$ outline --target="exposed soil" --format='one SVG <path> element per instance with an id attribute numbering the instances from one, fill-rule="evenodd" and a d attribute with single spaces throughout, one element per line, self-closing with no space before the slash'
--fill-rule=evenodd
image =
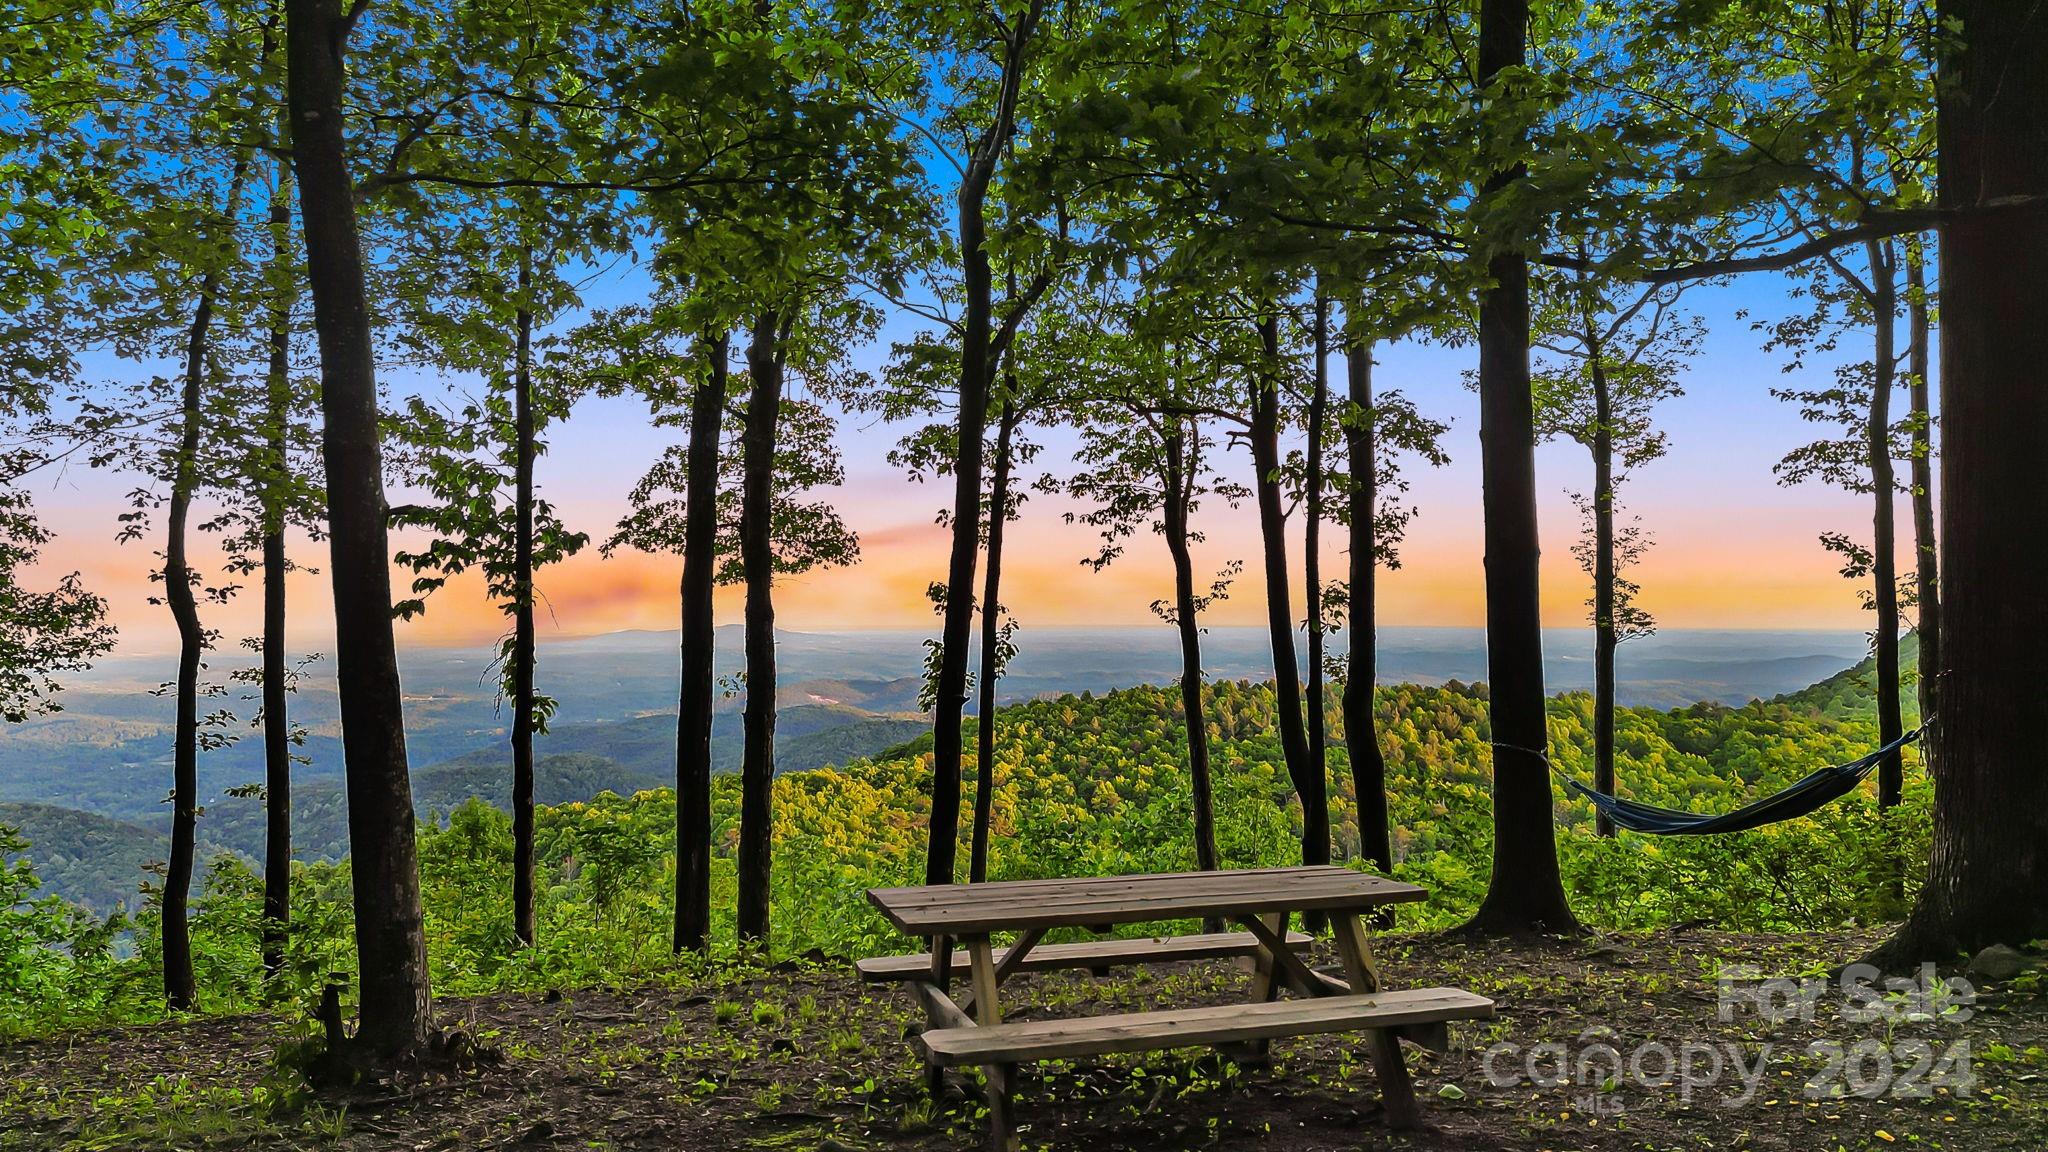
<path id="1" fill-rule="evenodd" d="M 1835 983 L 1810 984 L 1811 1019 L 1773 1020 L 1742 1004 L 1725 1021 L 1716 975 L 1726 962 L 1822 981 L 1870 940 L 1687 932 L 1520 946 L 1397 936 L 1381 942 L 1381 965 L 1393 986 L 1458 985 L 1496 998 L 1502 1015 L 1492 1024 L 1454 1025 L 1449 1053 L 1408 1052 L 1428 1126 L 1403 1134 L 1385 1128 L 1369 1063 L 1354 1036 L 1278 1042 L 1270 1069 L 1243 1070 L 1205 1052 L 1027 1066 L 1019 1090 L 1024 1146 L 1104 1152 L 1119 1149 L 1720 1149 L 1851 1150 L 1910 1146 L 1987 1152 L 2048 1149 L 2048 1003 L 2027 979 L 1981 989 L 1967 1012 L 1852 1023 Z M 906 992 L 861 986 L 844 964 L 735 975 L 710 984 L 443 1001 L 443 1013 L 507 1058 L 468 1076 L 371 1085 L 278 1108 L 266 1105 L 287 1081 L 272 1070 L 287 1024 L 259 1016 L 100 1032 L 0 1048 L 0 1149 L 140 1147 L 407 1149 L 525 1148 L 918 1150 L 980 1148 L 982 1131 L 973 1097 L 956 1091 L 934 1108 L 907 1039 L 919 1020 Z M 1226 962 L 1090 976 L 1084 973 L 1023 977 L 1004 988 L 1010 1020 L 1144 1006 L 1222 1003 L 1243 995 L 1245 973 Z M 1563 1044 L 1564 1083 L 1531 1083 L 1528 1053 L 1539 1044 Z M 1693 1081 L 1661 1082 L 1672 1058 L 1692 1061 Z M 1556 1050 L 1537 1049 L 1539 1078 L 1554 1077 Z M 1882 1012 L 1897 1015 L 1917 1004 L 1894 995 Z"/>

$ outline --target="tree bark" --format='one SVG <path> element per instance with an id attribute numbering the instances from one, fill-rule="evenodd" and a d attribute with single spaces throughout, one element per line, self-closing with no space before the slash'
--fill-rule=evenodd
<path id="1" fill-rule="evenodd" d="M 261 948 L 266 974 L 274 977 L 282 970 L 289 928 L 291 849 L 291 732 L 288 708 L 288 669 L 285 639 L 287 558 L 284 537 L 291 466 L 288 443 L 292 409 L 289 354 L 289 315 L 285 299 L 274 302 L 269 332 L 269 359 L 266 376 L 265 449 L 268 458 L 262 495 L 262 699 L 266 820 Z M 279 253 L 290 236 L 286 176 L 281 168 L 269 218 Z"/>
<path id="2" fill-rule="evenodd" d="M 1327 793 L 1327 746 L 1324 665 L 1325 642 L 1320 557 L 1322 520 L 1324 513 L 1324 444 L 1329 396 L 1328 377 L 1328 302 L 1318 289 L 1314 302 L 1314 341 L 1313 390 L 1307 415 L 1304 488 L 1304 581 L 1307 661 L 1306 682 L 1306 733 L 1310 770 L 1317 776 L 1320 792 Z"/>
<path id="3" fill-rule="evenodd" d="M 377 1059 L 398 1059 L 425 1044 L 432 1000 L 425 952 L 400 680 L 395 650 L 374 354 L 354 193 L 343 132 L 344 50 L 350 19 L 339 0 L 286 0 L 289 108 L 315 326 L 322 362 L 323 454 L 327 479 L 330 568 L 335 609 L 337 672 L 349 812 L 350 854 L 360 986 L 357 1047 Z"/>
<path id="4" fill-rule="evenodd" d="M 677 737 L 677 865 L 673 946 L 675 952 L 707 950 L 710 924 L 711 744 L 715 682 L 715 634 L 714 593 L 717 563 L 717 497 L 724 404 L 728 387 L 728 337 L 722 332 L 702 339 L 706 363 L 693 390 L 689 431 L 684 560 L 681 582 L 681 666 Z"/>
<path id="5" fill-rule="evenodd" d="M 746 587 L 746 685 L 737 912 L 737 934 L 745 943 L 765 943 L 768 937 L 777 676 L 774 633 L 773 580 L 773 504 L 774 462 L 782 389 L 779 313 L 771 310 L 756 316 L 748 349 L 749 391 L 742 442 L 743 460 L 741 548 Z"/>
<path id="6" fill-rule="evenodd" d="M 513 853 L 513 898 L 516 940 L 529 948 L 536 940 L 534 880 L 535 856 L 534 767 L 535 694 L 534 681 L 536 654 L 534 590 L 535 499 L 534 494 L 535 428 L 531 366 L 532 311 L 527 297 L 531 279 L 531 250 L 522 248 L 518 273 L 519 304 L 515 312 L 514 430 L 515 530 L 512 582 L 514 593 L 514 632 L 508 656 L 513 715 L 511 724 Z"/>
<path id="7" fill-rule="evenodd" d="M 1615 795 L 1616 655 L 1619 643 L 1617 622 L 1614 447 L 1611 385 L 1604 365 L 1604 351 L 1593 316 L 1587 314 L 1584 328 L 1595 401 L 1595 423 L 1591 446 L 1594 468 L 1594 608 L 1596 637 L 1594 731 L 1595 742 L 1594 787 L 1607 795 Z M 1605 811 L 1596 813 L 1596 835 L 1613 838 L 1617 831 Z"/>
<path id="8" fill-rule="evenodd" d="M 999 598 L 1003 540 L 1009 500 L 1014 432 L 1018 417 L 1013 399 L 1006 398 L 1000 411 L 995 459 L 992 470 L 986 569 L 981 604 L 980 668 L 977 715 L 977 775 L 970 862 L 970 882 L 978 883 L 986 881 L 994 785 L 997 661 L 1001 611 Z M 1010 384 L 1010 394 L 1014 396 L 1014 378 Z"/>
<path id="9" fill-rule="evenodd" d="M 1909 397 L 1912 430 L 1910 469 L 1916 564 L 1916 631 L 1919 642 L 1918 694 L 1922 724 L 1937 713 L 1936 671 L 1940 666 L 1940 590 L 1934 506 L 1932 414 L 1930 404 L 1930 324 L 1924 263 L 1917 249 L 1909 253 L 1907 267 L 1909 290 Z"/>
<path id="10" fill-rule="evenodd" d="M 2037 742 L 2048 727 L 2048 698 L 2037 682 L 2042 651 L 2048 650 L 2048 614 L 2031 594 L 2048 572 L 2048 503 L 2040 498 L 2041 445 L 2048 442 L 2048 293 L 2048 215 L 2038 211 L 1990 214 L 1961 211 L 1944 231 L 1940 268 L 1942 480 L 1940 553 L 1944 634 L 1936 688 L 1942 707 L 1933 724 L 1931 765 L 1936 773 L 1933 842 L 1927 883 L 1903 932 L 1878 958 L 1913 964 L 2000 942 L 2020 946 L 2048 935 L 2048 772 L 2042 772 Z M 1943 0 L 1938 13 L 1958 34 L 1942 60 L 1938 125 L 1939 203 L 1947 211 L 1978 208 L 2005 197 L 2048 197 L 2048 43 L 2035 6 L 1999 0 Z"/>
<path id="11" fill-rule="evenodd" d="M 1539 585 L 1539 542 L 1534 457 L 1533 399 L 1529 379 L 1529 277 L 1520 237 L 1484 249 L 1488 286 L 1480 296 L 1479 373 L 1490 718 L 1494 776 L 1495 846 L 1488 892 L 1469 927 L 1479 933 L 1576 932 L 1578 928 L 1563 891 L 1558 865 L 1547 744 Z M 1489 85 L 1502 71 L 1526 65 L 1527 0 L 1481 0 L 1479 36 L 1480 84 Z M 1494 193 L 1524 178 L 1519 163 L 1487 181 Z"/>
<path id="12" fill-rule="evenodd" d="M 171 840 L 161 909 L 161 944 L 166 1002 L 173 1011 L 191 1008 L 196 992 L 190 945 L 189 895 L 194 865 L 197 810 L 197 680 L 206 639 L 197 612 L 187 542 L 190 511 L 196 487 L 202 415 L 201 405 L 217 278 L 205 275 L 186 340 L 179 438 L 167 516 L 162 577 L 165 598 L 179 635 L 175 696 Z"/>
<path id="13" fill-rule="evenodd" d="M 1175 617 L 1182 657 L 1180 691 L 1188 745 L 1193 806 L 1194 842 L 1198 869 L 1211 872 L 1221 867 L 1215 839 L 1210 753 L 1202 681 L 1200 637 L 1191 551 L 1188 536 L 1195 467 L 1191 457 L 1188 432 L 1180 417 L 1170 417 L 1163 441 L 1166 469 L 1163 490 L 1163 526 L 1175 576 Z"/>
<path id="14" fill-rule="evenodd" d="M 1895 531 L 1895 476 L 1890 447 L 1890 396 L 1896 384 L 1896 267 L 1889 242 L 1872 241 L 1866 245 L 1872 278 L 1872 305 L 1875 318 L 1872 394 L 1866 434 L 1873 495 L 1872 578 L 1875 610 L 1874 649 L 1880 744 L 1889 745 L 1902 733 L 1899 656 L 1899 606 L 1897 594 Z M 1880 808 L 1896 807 L 1902 797 L 1902 756 L 1896 749 L 1881 760 L 1877 771 Z"/>
<path id="15" fill-rule="evenodd" d="M 1348 397 L 1351 409 L 1345 428 L 1348 475 L 1346 490 L 1349 520 L 1347 670 L 1341 699 L 1346 745 L 1356 796 L 1361 854 L 1383 875 L 1392 871 L 1390 814 L 1386 786 L 1386 760 L 1379 742 L 1374 704 L 1376 677 L 1377 472 L 1372 371 L 1372 341 L 1356 335 L 1346 343 Z"/>
<path id="16" fill-rule="evenodd" d="M 1287 770 L 1303 808 L 1302 861 L 1305 865 L 1328 863 L 1330 856 L 1328 809 L 1322 774 L 1313 769 L 1305 726 L 1300 672 L 1293 640 L 1286 539 L 1279 456 L 1280 374 L 1277 319 L 1269 317 L 1258 322 L 1264 357 L 1254 375 L 1249 439 L 1257 477 L 1255 487 L 1262 540 L 1269 634 L 1274 663 L 1276 720 Z"/>

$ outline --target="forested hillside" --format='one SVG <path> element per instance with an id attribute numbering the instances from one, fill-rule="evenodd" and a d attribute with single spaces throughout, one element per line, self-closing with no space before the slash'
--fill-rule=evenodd
<path id="1" fill-rule="evenodd" d="M 662 969 L 674 860 L 674 793 L 656 777 L 619 781 L 613 762 L 569 753 L 539 762 L 540 948 L 509 948 L 502 871 L 510 849 L 501 775 L 484 764 L 419 775 L 443 820 L 428 827 L 420 848 L 437 985 L 455 992 L 613 977 Z M 1919 874 L 1926 847 L 1929 790 L 1917 766 L 1909 769 L 1908 804 L 1882 818 L 1866 794 L 1797 821 L 1745 834 L 1691 839 L 1595 838 L 1589 808 L 1557 788 L 1565 876 L 1584 917 L 1602 927 L 1640 929 L 1692 922 L 1745 930 L 1827 929 L 1896 917 Z M 1149 686 L 1011 705 L 998 712 L 992 879 L 1182 870 L 1193 867 L 1186 751 L 1175 688 Z M 799 913 L 777 920 L 775 950 L 847 956 L 903 948 L 863 898 L 867 886 L 915 882 L 929 801 L 930 733 L 875 757 L 778 777 L 775 794 L 775 901 Z M 1862 755 L 1876 738 L 1865 664 L 1797 694 L 1735 708 L 1709 702 L 1678 710 L 1620 709 L 1617 725 L 1622 791 L 1653 803 L 1710 811 L 1736 806 L 1822 766 Z M 1382 688 L 1375 706 L 1389 765 L 1397 875 L 1427 885 L 1431 902 L 1401 914 L 1407 926 L 1452 924 L 1470 913 L 1487 886 L 1490 814 L 1485 687 L 1456 684 Z M 1226 868 L 1292 862 L 1301 818 L 1273 730 L 1271 686 L 1227 681 L 1211 686 L 1208 724 L 1216 772 L 1219 846 Z M 140 866 L 162 839 L 139 827 L 24 806 L 22 824 L 43 842 L 25 852 L 52 893 L 87 895 L 100 911 L 146 878 Z M 254 965 L 252 870 L 237 855 L 216 855 L 199 914 L 212 961 L 231 969 Z M 1591 748 L 1591 698 L 1574 692 L 1550 702 L 1549 732 L 1558 769 L 1582 774 Z M 738 823 L 739 777 L 714 780 L 714 883 L 730 894 Z M 1336 747 L 1328 777 L 1339 858 L 1356 858 L 1359 838 L 1348 762 Z M 324 931 L 299 943 L 308 971 L 349 962 L 345 922 L 328 912 Z M 345 829 L 334 807 L 309 807 L 302 789 L 298 821 L 312 837 Z M 225 844 L 248 827 L 208 812 L 203 838 Z M 331 863 L 308 869 L 294 884 L 331 890 L 344 876 Z M 23 1004 L 15 1028 L 54 1006 Z M 1334 739 L 1345 734 L 1333 697 L 1328 718 Z M 226 987 L 254 988 L 254 967 Z"/>

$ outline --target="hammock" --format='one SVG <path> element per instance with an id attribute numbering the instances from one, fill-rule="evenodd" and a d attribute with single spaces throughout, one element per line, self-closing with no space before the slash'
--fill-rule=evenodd
<path id="1" fill-rule="evenodd" d="M 1692 813 L 1641 803 L 1600 792 L 1559 771 L 1559 776 L 1566 786 L 1588 800 L 1618 827 L 1649 835 L 1697 835 L 1743 831 L 1806 815 L 1853 791 L 1885 758 L 1920 738 L 1924 728 L 1917 728 L 1857 760 L 1816 770 L 1778 793 L 1721 815 Z"/>

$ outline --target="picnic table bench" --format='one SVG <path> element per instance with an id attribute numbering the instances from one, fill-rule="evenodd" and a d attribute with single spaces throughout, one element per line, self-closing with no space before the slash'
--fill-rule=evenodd
<path id="1" fill-rule="evenodd" d="M 1415 1097 L 1400 1047 L 1401 1040 L 1442 1050 L 1449 1021 L 1492 1017 L 1492 1001 L 1457 988 L 1387 989 L 1379 976 L 1360 916 L 1385 906 L 1425 899 L 1424 889 L 1337 866 L 1264 869 L 872 889 L 868 897 L 897 930 L 930 941 L 928 953 L 861 960 L 855 969 L 866 982 L 904 982 L 919 996 L 928 1027 L 916 1040 L 934 1089 L 947 1067 L 980 1066 L 985 1074 L 992 1150 L 1014 1148 L 1013 1068 L 1021 1062 L 1197 1046 L 1241 1046 L 1257 1053 L 1272 1039 L 1348 1031 L 1363 1031 L 1390 1125 L 1403 1128 L 1417 1122 Z M 1016 972 L 1067 969 L 1105 970 L 1115 966 L 1232 957 L 1251 959 L 1249 1003 L 1003 1023 L 999 995 L 1000 984 Z M 1044 934 L 1058 928 L 1078 928 L 1104 935 L 1117 925 L 1176 919 L 1229 920 L 1244 931 L 1145 940 L 1113 939 L 1040 946 Z M 1290 915 L 1301 911 L 1324 914 L 1346 973 L 1343 980 L 1314 971 L 1301 956 L 1311 938 L 1285 930 Z M 950 991 L 955 968 L 967 971 L 970 986 L 959 1000 Z M 1014 943 L 999 949 L 990 939 L 996 932 L 1015 933 Z M 1300 998 L 1277 999 L 1284 988 Z"/>

